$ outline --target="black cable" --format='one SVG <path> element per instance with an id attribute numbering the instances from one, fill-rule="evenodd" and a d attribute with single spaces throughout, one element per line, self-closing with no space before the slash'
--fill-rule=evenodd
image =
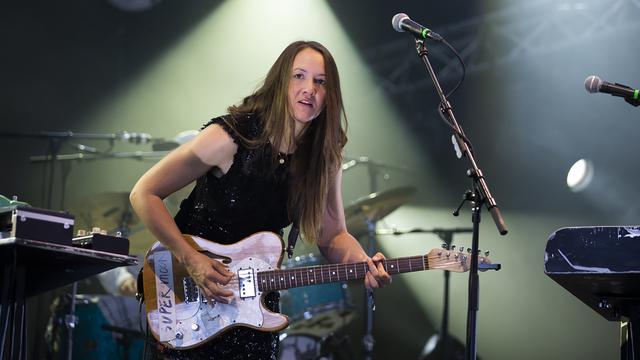
<path id="1" fill-rule="evenodd" d="M 446 125 L 450 127 L 455 134 L 468 146 L 470 152 L 473 154 L 474 152 L 473 146 L 470 140 L 467 138 L 465 134 L 458 130 L 451 121 L 451 120 L 447 118 L 445 114 L 448 109 L 445 108 L 444 102 L 440 102 L 438 106 L 437 111 L 439 115 Z M 443 38 L 442 41 L 451 51 L 455 56 L 460 64 L 462 73 L 458 81 L 454 87 L 444 96 L 447 101 L 449 97 L 458 90 L 458 89 L 464 80 L 466 75 L 466 67 L 464 62 L 462 58 L 452 45 Z"/>
<path id="2" fill-rule="evenodd" d="M 451 91 L 445 95 L 445 98 L 449 98 L 460 86 L 464 80 L 466 75 L 466 67 L 463 60 L 459 54 L 452 45 L 448 43 L 445 39 L 442 39 L 442 43 L 444 43 L 453 53 L 457 58 L 461 66 L 461 68 L 462 74 L 457 83 Z"/>

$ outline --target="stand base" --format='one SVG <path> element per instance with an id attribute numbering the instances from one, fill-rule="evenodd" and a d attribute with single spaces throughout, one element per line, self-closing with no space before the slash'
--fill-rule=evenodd
<path id="1" fill-rule="evenodd" d="M 638 328 L 640 324 L 636 319 L 620 321 L 620 334 L 621 338 L 620 347 L 620 360 L 636 360 L 640 359 L 640 332 Z"/>
<path id="2" fill-rule="evenodd" d="M 419 359 L 422 360 L 463 360 L 465 357 L 465 346 L 458 340 L 450 336 L 442 337 L 438 334 L 433 334 L 425 344 Z M 480 357 L 476 358 L 480 360 Z"/>

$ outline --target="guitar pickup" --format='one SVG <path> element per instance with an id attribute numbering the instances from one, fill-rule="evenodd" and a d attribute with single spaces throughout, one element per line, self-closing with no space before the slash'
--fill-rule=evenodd
<path id="1" fill-rule="evenodd" d="M 256 295 L 255 285 L 253 273 L 253 269 L 240 269 L 238 272 L 240 298 L 255 297 Z"/>
<path id="2" fill-rule="evenodd" d="M 188 277 L 184 277 L 183 280 L 184 292 L 185 298 L 185 302 L 189 303 L 198 302 L 199 298 L 199 290 L 195 283 L 195 282 L 192 278 Z"/>

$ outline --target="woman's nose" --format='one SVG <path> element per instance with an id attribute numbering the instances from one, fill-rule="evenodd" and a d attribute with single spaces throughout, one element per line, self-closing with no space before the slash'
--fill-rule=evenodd
<path id="1" fill-rule="evenodd" d="M 303 92 L 304 92 L 310 95 L 315 95 L 317 91 L 315 85 L 313 81 L 307 81 L 309 82 L 305 82 Z"/>
<path id="2" fill-rule="evenodd" d="M 316 94 L 317 91 L 316 90 L 314 86 L 307 86 L 306 88 L 305 86 L 304 92 L 312 96 Z"/>

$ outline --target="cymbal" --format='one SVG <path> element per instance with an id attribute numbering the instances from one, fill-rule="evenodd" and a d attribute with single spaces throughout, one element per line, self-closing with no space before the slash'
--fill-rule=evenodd
<path id="1" fill-rule="evenodd" d="M 75 223 L 74 227 L 76 231 L 82 229 L 89 231 L 95 227 L 105 230 L 111 235 L 118 231 L 131 233 L 135 228 L 142 226 L 142 223 L 131 207 L 128 192 L 104 192 L 92 195 L 88 198 L 77 202 L 68 207 L 68 211 L 75 216 Z"/>
<path id="2" fill-rule="evenodd" d="M 409 201 L 416 191 L 416 187 L 406 186 L 382 191 L 370 194 L 357 200 L 351 205 L 345 208 L 345 217 L 348 231 L 355 237 L 359 237 L 368 233 L 367 228 L 367 222 L 370 221 L 376 222 L 388 215 L 400 206 Z"/>
<path id="3" fill-rule="evenodd" d="M 106 230 L 109 235 L 114 235 L 119 231 L 130 240 L 130 254 L 143 254 L 156 240 L 132 209 L 129 200 L 129 192 L 105 192 L 92 195 L 88 198 L 77 202 L 68 207 L 68 211 L 75 216 L 74 231 L 83 229 L 89 232 L 95 227 Z M 174 217 L 179 209 L 180 202 L 189 195 L 195 184 L 194 182 L 168 196 L 164 201 L 170 214 Z"/>

